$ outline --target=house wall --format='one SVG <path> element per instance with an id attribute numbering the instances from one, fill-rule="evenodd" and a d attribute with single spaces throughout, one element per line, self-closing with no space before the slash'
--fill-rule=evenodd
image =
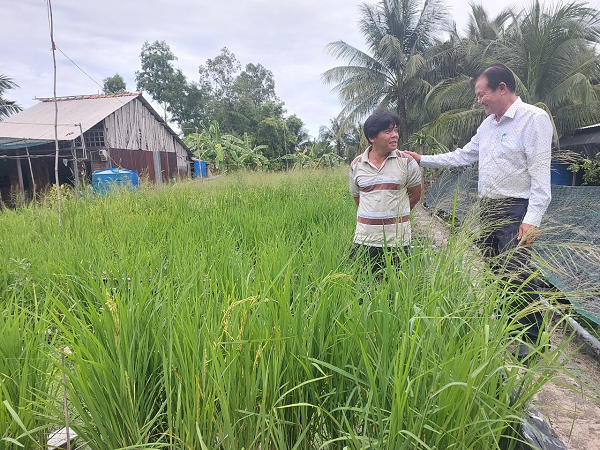
<path id="1" fill-rule="evenodd" d="M 121 167 L 130 170 L 137 170 L 140 178 L 147 179 L 152 182 L 156 182 L 154 159 L 154 152 L 150 151 L 119 149 L 113 148 L 109 149 L 111 164 L 100 168 L 103 169 L 110 166 L 115 167 Z M 177 157 L 175 153 L 160 152 L 160 167 L 162 178 L 162 182 L 167 182 L 171 179 L 181 176 L 181 171 L 178 170 L 177 161 Z M 93 170 L 99 170 L 94 167 Z"/>
<path id="2" fill-rule="evenodd" d="M 163 152 L 174 155 L 175 159 L 169 161 L 169 173 L 182 172 L 189 173 L 188 155 L 185 149 L 177 140 L 157 119 L 144 105 L 139 99 L 135 99 L 113 113 L 104 120 L 105 147 L 111 151 L 111 158 L 115 159 L 111 149 L 151 151 L 149 152 Z M 171 158 L 169 155 L 165 161 Z"/>
<path id="3" fill-rule="evenodd" d="M 52 161 L 41 159 L 32 159 L 30 168 L 28 159 L 8 159 L 10 160 L 0 161 L 0 200 L 9 207 L 16 206 L 25 199 L 32 199 L 34 188 L 31 176 L 32 171 L 35 181 L 35 188 L 38 194 L 49 186 L 50 182 L 50 176 L 48 166 Z M 24 192 L 20 192 L 19 171 L 17 165 L 20 165 L 23 183 Z"/>

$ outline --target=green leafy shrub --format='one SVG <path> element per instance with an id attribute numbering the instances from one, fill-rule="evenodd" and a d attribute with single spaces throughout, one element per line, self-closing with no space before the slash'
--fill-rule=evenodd
<path id="1" fill-rule="evenodd" d="M 569 167 L 569 171 L 578 172 L 579 170 L 583 170 L 583 184 L 590 186 L 600 186 L 600 153 L 597 153 L 593 159 L 588 158 L 584 158 L 582 162 L 578 164 L 574 164 Z"/>

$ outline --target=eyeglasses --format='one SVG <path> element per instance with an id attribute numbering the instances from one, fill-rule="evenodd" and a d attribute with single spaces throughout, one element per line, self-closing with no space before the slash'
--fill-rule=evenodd
<path id="1" fill-rule="evenodd" d="M 476 93 L 477 100 L 479 101 L 484 97 L 490 94 L 491 92 L 492 91 L 488 91 L 486 92 L 480 93 Z"/>

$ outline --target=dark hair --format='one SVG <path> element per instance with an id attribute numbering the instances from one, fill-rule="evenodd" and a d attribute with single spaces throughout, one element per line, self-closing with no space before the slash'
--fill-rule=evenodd
<path id="1" fill-rule="evenodd" d="M 368 139 L 376 137 L 380 132 L 388 129 L 392 126 L 399 127 L 400 121 L 399 117 L 395 114 L 389 111 L 377 111 L 367 118 L 364 124 L 363 128 L 365 136 Z"/>
<path id="2" fill-rule="evenodd" d="M 503 64 L 494 64 L 479 71 L 473 78 L 471 82 L 473 87 L 479 78 L 484 77 L 487 79 L 488 88 L 494 91 L 498 88 L 499 84 L 503 82 L 509 91 L 514 93 L 516 88 L 516 84 L 514 76 L 511 70 Z"/>

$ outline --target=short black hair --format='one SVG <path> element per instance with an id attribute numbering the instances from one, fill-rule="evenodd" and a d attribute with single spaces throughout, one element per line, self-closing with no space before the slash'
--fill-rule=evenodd
<path id="1" fill-rule="evenodd" d="M 511 70 L 503 64 L 494 64 L 484 69 L 480 70 L 472 79 L 472 85 L 474 86 L 478 79 L 483 76 L 487 79 L 488 88 L 494 91 L 498 88 L 499 84 L 503 82 L 509 91 L 514 93 L 516 88 L 516 84 L 514 76 Z"/>
<path id="2" fill-rule="evenodd" d="M 376 137 L 380 132 L 388 129 L 392 126 L 399 127 L 400 121 L 399 117 L 395 114 L 389 111 L 377 111 L 368 117 L 363 126 L 365 137 L 368 139 Z"/>

